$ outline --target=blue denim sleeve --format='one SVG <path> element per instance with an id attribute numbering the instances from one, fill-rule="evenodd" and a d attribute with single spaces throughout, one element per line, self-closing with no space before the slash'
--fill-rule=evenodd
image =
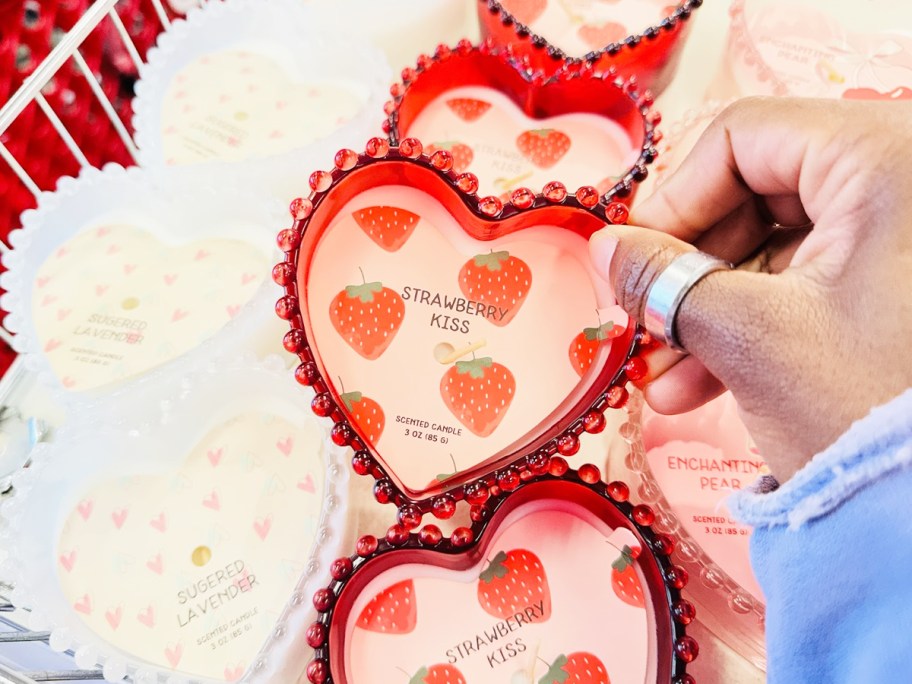
<path id="1" fill-rule="evenodd" d="M 769 684 L 816 684 L 912 682 L 912 388 L 889 403 L 873 410 L 782 486 L 768 494 L 748 490 L 734 494 L 729 503 L 736 518 L 755 527 L 750 548 L 753 568 L 767 600 L 766 634 Z"/>

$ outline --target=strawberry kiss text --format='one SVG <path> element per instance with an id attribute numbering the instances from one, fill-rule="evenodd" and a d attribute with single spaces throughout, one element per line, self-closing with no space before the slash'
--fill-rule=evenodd
<path id="1" fill-rule="evenodd" d="M 454 664 L 475 654 L 483 654 L 491 668 L 504 663 L 528 649 L 521 638 L 512 639 L 509 635 L 523 627 L 543 620 L 545 616 L 545 608 L 543 600 L 526 607 L 522 612 L 518 612 L 475 635 L 448 649 L 445 654 L 449 663 Z M 486 654 L 482 652 L 490 648 Z"/>
<path id="2" fill-rule="evenodd" d="M 461 297 L 454 297 L 431 292 L 423 288 L 404 287 L 401 294 L 402 300 L 462 313 L 468 316 L 480 316 L 493 321 L 503 321 L 511 309 L 492 305 L 488 305 Z M 438 313 L 432 315 L 430 325 L 456 332 L 469 333 L 471 320 Z"/>

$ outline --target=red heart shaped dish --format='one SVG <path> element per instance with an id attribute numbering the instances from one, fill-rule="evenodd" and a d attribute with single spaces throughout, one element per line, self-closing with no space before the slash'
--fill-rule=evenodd
<path id="1" fill-rule="evenodd" d="M 403 525 L 393 525 L 382 539 L 366 535 L 357 542 L 357 553 L 331 564 L 332 584 L 314 594 L 314 605 L 321 614 L 305 635 L 315 654 L 305 673 L 313 684 L 387 684 L 395 682 L 418 684 L 584 683 L 593 684 L 694 683 L 685 666 L 698 656 L 698 645 L 684 630 L 695 617 L 695 608 L 679 594 L 688 574 L 667 560 L 675 545 L 672 539 L 649 529 L 655 515 L 648 506 L 627 504 L 628 489 L 622 482 L 602 483 L 598 469 L 589 464 L 574 472 L 561 457 L 554 457 L 544 473 L 472 507 L 473 526 L 458 528 L 447 538 L 435 524 L 410 533 Z"/>
<path id="2" fill-rule="evenodd" d="M 656 157 L 658 113 L 651 110 L 652 98 L 643 94 L 635 83 L 587 68 L 561 70 L 548 77 L 530 70 L 510 49 L 492 47 L 489 41 L 475 47 L 465 40 L 453 48 L 439 47 L 433 57 L 421 56 L 415 68 L 403 70 L 403 81 L 391 87 L 392 100 L 387 103 L 388 120 L 385 127 L 393 144 L 410 136 L 424 141 L 429 154 L 439 150 L 451 153 L 455 172 L 472 171 L 479 179 L 481 194 L 493 194 L 508 202 L 512 191 L 521 186 L 541 187 L 550 180 L 559 180 L 569 187 L 578 187 L 593 180 L 604 201 L 632 201 L 637 184 L 647 176 L 647 167 Z"/>
<path id="3" fill-rule="evenodd" d="M 643 87 L 649 88 L 656 94 L 661 93 L 673 77 L 688 30 L 690 15 L 702 4 L 702 0 L 682 0 L 676 3 L 672 0 L 478 0 L 478 10 L 483 36 L 500 45 L 511 45 L 518 55 L 525 57 L 531 67 L 551 74 L 566 64 L 588 64 L 600 71 L 615 69 L 624 77 L 636 76 Z"/>
<path id="4" fill-rule="evenodd" d="M 626 382 L 644 377 L 648 369 L 636 352 L 652 343 L 617 304 L 611 286 L 595 272 L 589 259 L 587 237 L 606 224 L 627 220 L 626 205 L 600 203 L 596 189 L 586 185 L 571 193 L 560 182 L 547 183 L 540 193 L 517 188 L 506 205 L 496 196 L 478 197 L 476 176 L 452 172 L 452 156 L 438 151 L 428 156 L 417 139 L 407 138 L 394 147 L 382 138 L 373 138 L 362 155 L 346 149 L 337 153 L 335 171 L 317 171 L 310 177 L 311 196 L 293 201 L 294 226 L 281 232 L 278 241 L 286 256 L 272 274 L 287 293 L 275 305 L 278 315 L 292 324 L 283 344 L 301 359 L 295 377 L 316 390 L 313 411 L 336 422 L 331 433 L 335 443 L 354 447 L 354 471 L 376 478 L 375 499 L 403 507 L 399 514 L 413 520 L 429 510 L 442 519 L 453 516 L 458 499 L 473 503 L 492 486 L 511 489 L 555 453 L 567 456 L 579 451 L 579 434 L 604 430 L 604 410 L 622 407 L 627 399 Z"/>

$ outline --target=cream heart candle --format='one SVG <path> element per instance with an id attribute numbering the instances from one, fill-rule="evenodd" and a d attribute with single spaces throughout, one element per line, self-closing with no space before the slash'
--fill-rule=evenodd
<path id="1" fill-rule="evenodd" d="M 648 506 L 626 504 L 627 487 L 622 483 L 603 484 L 594 465 L 568 472 L 567 462 L 557 456 L 549 462 L 548 473 L 531 478 L 510 493 L 500 495 L 472 508 L 474 526 L 457 528 L 448 539 L 434 524 L 412 532 L 396 524 L 381 539 L 368 535 L 359 539 L 354 556 L 341 558 L 332 564 L 333 583 L 313 596 L 321 616 L 307 631 L 308 642 L 317 651 L 305 674 L 313 684 L 412 682 L 535 682 L 551 684 L 573 681 L 594 683 L 694 682 L 685 668 L 698 654 L 696 642 L 684 632 L 696 614 L 693 606 L 679 595 L 687 574 L 666 560 L 674 545 L 670 537 L 654 534 L 648 527 L 654 515 Z"/>
<path id="2" fill-rule="evenodd" d="M 411 519 L 428 510 L 443 518 L 453 516 L 456 500 L 483 498 L 491 485 L 509 489 L 553 454 L 575 455 L 581 432 L 601 432 L 605 426 L 604 411 L 626 403 L 625 381 L 642 378 L 648 369 L 635 353 L 640 333 L 617 304 L 610 287 L 590 266 L 586 237 L 608 222 L 625 220 L 628 211 L 622 203 L 600 204 L 597 190 L 585 185 L 571 195 L 560 182 L 547 183 L 540 195 L 526 188 L 516 189 L 507 205 L 495 196 L 478 197 L 478 178 L 470 173 L 455 174 L 451 154 L 439 151 L 427 154 L 418 139 L 405 138 L 397 148 L 378 138 L 369 141 L 365 154 L 340 150 L 334 172 L 316 171 L 311 177 L 312 195 L 292 202 L 295 224 L 278 236 L 287 258 L 273 270 L 274 277 L 288 292 L 276 305 L 278 316 L 292 323 L 284 345 L 302 360 L 295 377 L 318 390 L 313 411 L 334 421 L 333 440 L 356 448 L 353 465 L 358 473 L 376 477 L 375 498 L 404 507 L 400 514 Z"/>
<path id="3" fill-rule="evenodd" d="M 263 227 L 275 219 L 269 203 L 240 192 L 194 189 L 177 179 L 111 166 L 102 171 L 87 170 L 77 180 L 63 180 L 56 192 L 43 195 L 36 210 L 23 213 L 23 229 L 10 235 L 14 249 L 5 256 L 3 307 L 10 312 L 6 324 L 16 333 L 16 349 L 27 354 L 32 368 L 41 371 L 69 396 L 84 396 L 108 390 L 186 354 L 218 335 L 229 348 L 263 351 L 256 343 L 263 320 L 253 302 L 269 297 L 272 287 L 265 275 L 272 246 Z"/>
<path id="4" fill-rule="evenodd" d="M 404 71 L 405 81 L 394 86 L 388 128 L 392 141 L 415 136 L 426 144 L 427 152 L 444 151 L 451 153 L 455 172 L 472 171 L 479 179 L 481 193 L 498 195 L 508 202 L 512 191 L 520 187 L 540 187 L 554 179 L 574 189 L 595 180 L 597 188 L 607 202 L 617 197 L 629 202 L 656 154 L 654 144 L 659 114 L 650 109 L 651 98 L 644 98 L 630 82 L 593 74 L 592 70 L 562 70 L 547 79 L 532 75 L 507 51 L 491 47 L 487 42 L 475 48 L 464 42 L 453 48 L 439 47 L 433 57 L 421 58 L 416 68 Z"/>
<path id="5" fill-rule="evenodd" d="M 699 579 L 692 588 L 701 605 L 706 607 L 708 624 L 741 653 L 759 664 L 764 660 L 763 635 L 763 595 L 751 570 L 749 552 L 750 529 L 732 519 L 726 506 L 726 498 L 733 492 L 750 486 L 768 469 L 737 413 L 737 406 L 732 396 L 727 393 L 693 412 L 675 416 L 663 416 L 655 413 L 637 397 L 631 416 L 632 423 L 640 421 L 640 426 L 625 432 L 633 440 L 629 464 L 641 475 L 641 498 L 657 507 L 657 527 L 680 538 L 675 557 Z"/>
<path id="6" fill-rule="evenodd" d="M 242 180 L 244 185 L 285 200 L 298 194 L 304 181 L 298 169 L 346 144 L 362 141 L 377 128 L 376 117 L 389 76 L 384 55 L 368 45 L 351 44 L 341 37 L 328 38 L 327 26 L 312 12 L 294 0 L 243 1 L 207 3 L 202 9 L 194 10 L 160 36 L 137 85 L 134 123 L 141 166 L 172 167 L 184 176 Z"/>
<path id="7" fill-rule="evenodd" d="M 677 3 L 666 0 L 477 0 L 483 35 L 502 45 L 509 45 L 527 60 L 530 66 L 551 73 L 564 62 L 589 64 L 600 70 L 615 69 L 624 76 L 636 76 L 643 86 L 659 93 L 667 86 L 674 74 L 688 28 L 688 18 L 702 4 L 702 0 L 683 0 Z"/>
<path id="8" fill-rule="evenodd" d="M 6 542 L 18 551 L 3 571 L 15 581 L 22 602 L 47 618 L 56 645 L 91 650 L 111 681 L 119 681 L 126 671 L 137 677 L 171 672 L 194 681 L 237 681 L 257 662 L 258 672 L 244 681 L 275 681 L 284 666 L 301 667 L 294 659 L 302 644 L 295 640 L 310 617 L 290 600 L 293 594 L 309 591 L 320 565 L 328 563 L 341 539 L 345 471 L 338 466 L 341 452 L 327 441 L 325 430 L 305 413 L 308 403 L 278 363 L 267 367 L 221 362 L 215 370 L 184 373 L 184 391 L 176 397 L 164 379 L 147 387 L 147 397 L 120 396 L 75 419 L 86 424 L 61 432 L 59 441 L 41 449 L 32 468 L 16 480 L 16 496 L 5 513 L 11 525 Z M 97 415 L 105 415 L 107 428 L 97 423 Z"/>
<path id="9" fill-rule="evenodd" d="M 892 100 L 912 99 L 912 9 L 906 4 L 883 1 L 863 3 L 836 3 L 805 0 L 798 4 L 766 0 L 737 0 L 733 5 L 729 53 L 733 85 L 739 95 L 783 95 L 855 99 Z"/>

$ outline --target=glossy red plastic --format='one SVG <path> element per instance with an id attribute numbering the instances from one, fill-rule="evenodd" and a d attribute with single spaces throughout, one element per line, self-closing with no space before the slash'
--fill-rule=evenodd
<path id="1" fill-rule="evenodd" d="M 315 191 L 307 198 L 314 208 L 304 219 L 295 219 L 292 229 L 300 238 L 297 245 L 286 253 L 284 265 L 276 269 L 277 281 L 286 289 L 278 307 L 280 315 L 289 322 L 292 330 L 285 337 L 302 361 L 295 374 L 299 381 L 315 389 L 314 412 L 334 422 L 333 438 L 354 448 L 353 467 L 358 474 L 375 477 L 375 498 L 380 502 L 401 506 L 414 503 L 420 513 L 432 512 L 442 518 L 450 515 L 452 501 L 480 497 L 479 492 L 497 484 L 499 474 L 509 467 L 519 475 L 538 466 L 541 459 L 567 449 L 593 420 L 592 414 L 624 406 L 614 395 L 627 381 L 628 361 L 636 354 L 642 331 L 631 321 L 608 346 L 601 346 L 590 373 L 557 405 L 541 425 L 529 425 L 524 437 L 503 450 L 418 491 L 406 489 L 371 442 L 369 434 L 352 419 L 334 375 L 329 375 L 319 348 L 314 345 L 314 329 L 308 309 L 308 285 L 313 256 L 318 244 L 342 208 L 360 193 L 388 186 L 409 186 L 431 197 L 456 219 L 464 233 L 479 241 L 489 241 L 536 226 L 549 225 L 587 237 L 610 221 L 614 204 L 585 206 L 571 193 L 558 203 L 537 194 L 527 209 L 519 209 L 508 202 L 491 217 L 482 211 L 485 200 L 461 189 L 457 174 L 435 168 L 426 154 L 407 159 L 394 144 L 386 149 L 374 138 L 351 170 L 334 169 L 330 186 L 325 191 Z M 415 447 L 414 459 L 422 457 L 422 448 Z M 290 271 L 296 275 L 293 279 L 286 278 Z"/>
<path id="2" fill-rule="evenodd" d="M 613 68 L 624 77 L 636 77 L 642 87 L 649 88 L 656 96 L 665 89 L 674 75 L 689 28 L 689 19 L 693 11 L 702 5 L 702 0 L 681 0 L 663 19 L 624 38 L 581 56 L 572 56 L 550 42 L 546 36 L 535 32 L 514 17 L 500 0 L 477 0 L 479 16 L 483 37 L 491 39 L 496 45 L 510 45 L 517 55 L 526 59 L 529 66 L 546 74 L 552 74 L 566 64 L 574 65 L 592 65 L 598 72 Z"/>
<path id="3" fill-rule="evenodd" d="M 548 474 L 539 475 L 519 485 L 515 491 L 498 495 L 478 508 L 480 521 L 464 531 L 475 541 L 463 546 L 455 537 L 442 538 L 435 527 L 427 534 L 416 531 L 395 546 L 382 540 L 370 554 L 357 554 L 346 560 L 355 568 L 348 577 L 318 591 L 313 600 L 320 614 L 309 632 L 318 636 L 315 653 L 307 672 L 311 682 L 353 684 L 348 670 L 354 660 L 366 655 L 350 651 L 348 626 L 354 614 L 355 604 L 374 579 L 391 570 L 408 565 L 435 567 L 432 577 L 441 578 L 441 572 L 463 572 L 490 560 L 495 548 L 491 546 L 500 526 L 507 527 L 529 514 L 542 511 L 560 511 L 578 515 L 590 515 L 608 530 L 628 529 L 637 543 L 626 558 L 635 564 L 646 587 L 645 602 L 640 604 L 647 611 L 650 630 L 648 656 L 657 683 L 677 682 L 686 675 L 687 664 L 699 653 L 696 641 L 686 634 L 686 626 L 692 622 L 695 612 L 693 605 L 682 597 L 678 570 L 667 558 L 674 545 L 669 537 L 654 533 L 650 527 L 636 522 L 631 504 L 612 500 L 610 493 L 617 483 L 587 482 L 573 469 L 559 476 Z M 406 635 L 417 626 L 393 625 L 392 634 Z M 421 596 L 408 594 L 406 598 L 414 620 L 414 604 Z M 607 634 L 609 616 L 599 615 L 591 620 L 601 623 Z M 605 568 L 605 584 L 611 584 L 612 568 Z M 450 620 L 463 620 L 461 611 L 456 611 Z M 431 661 L 443 653 L 425 654 Z M 590 591 L 602 591 L 606 587 L 592 587 Z M 420 622 L 415 633 L 421 639 Z M 553 529 L 543 534 L 561 534 Z M 534 563 L 538 560 L 533 554 L 528 560 Z M 581 615 L 577 618 L 585 622 L 588 617 Z"/>
<path id="4" fill-rule="evenodd" d="M 433 102 L 449 91 L 468 86 L 482 86 L 501 92 L 509 98 L 523 114 L 535 120 L 576 113 L 589 113 L 613 121 L 625 131 L 633 148 L 640 150 L 636 160 L 617 176 L 613 187 L 599 188 L 604 202 L 618 200 L 629 204 L 633 199 L 638 183 L 646 177 L 647 167 L 657 156 L 655 144 L 656 132 L 654 123 L 657 117 L 651 107 L 651 98 L 643 98 L 644 91 L 637 83 L 621 78 L 612 70 L 599 73 L 590 68 L 563 67 L 547 77 L 533 71 L 509 49 L 493 47 L 489 41 L 480 45 L 441 49 L 432 57 L 420 60 L 417 68 L 409 70 L 409 79 L 392 87 L 393 98 L 387 124 L 390 141 L 397 145 L 410 137 L 413 122 Z M 554 180 L 562 181 L 560 164 L 553 167 Z M 592 168 L 592 178 L 605 175 L 606 169 Z"/>

